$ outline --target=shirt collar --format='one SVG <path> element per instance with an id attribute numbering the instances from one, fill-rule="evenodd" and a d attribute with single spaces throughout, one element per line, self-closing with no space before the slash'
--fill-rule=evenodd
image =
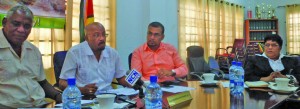
<path id="1" fill-rule="evenodd" d="M 89 45 L 87 41 L 84 41 L 83 43 L 82 41 L 84 53 L 87 55 L 94 55 L 94 54 Z M 109 57 L 108 52 L 106 48 L 108 47 L 106 45 L 105 48 L 102 52 L 101 55 L 103 55 L 103 57 Z"/>
<path id="2" fill-rule="evenodd" d="M 7 40 L 5 36 L 4 37 L 3 29 L 1 29 L 0 34 L 0 48 L 9 48 L 10 46 L 10 45 Z"/>
<path id="3" fill-rule="evenodd" d="M 259 56 L 262 56 L 270 60 L 273 60 L 271 59 L 269 57 L 268 58 L 264 52 L 262 55 Z M 278 59 L 279 60 L 280 60 L 286 55 L 284 55 L 280 53 L 280 55 Z"/>
<path id="4" fill-rule="evenodd" d="M 162 42 L 161 42 L 159 47 L 156 51 L 163 49 L 165 49 L 165 44 Z M 148 46 L 146 42 L 143 47 L 144 50 L 147 51 L 152 51 Z"/>
<path id="5" fill-rule="evenodd" d="M 32 49 L 29 44 L 31 42 L 24 41 L 22 45 L 24 48 L 28 49 Z"/>
<path id="6" fill-rule="evenodd" d="M 3 29 L 1 29 L 0 34 L 0 48 L 7 48 L 11 47 L 11 46 L 5 36 L 3 32 Z M 22 45 L 23 48 L 27 49 L 31 49 L 29 42 L 24 41 Z"/>

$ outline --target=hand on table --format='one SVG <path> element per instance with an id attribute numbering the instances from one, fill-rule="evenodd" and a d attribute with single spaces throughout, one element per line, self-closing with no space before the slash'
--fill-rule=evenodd
<path id="1" fill-rule="evenodd" d="M 260 78 L 261 81 L 269 82 L 274 81 L 274 80 L 276 76 L 275 72 L 272 72 L 269 76 Z"/>
<path id="2" fill-rule="evenodd" d="M 287 78 L 287 76 L 281 74 L 281 72 L 272 72 L 275 74 L 275 78 Z"/>
<path id="3" fill-rule="evenodd" d="M 157 75 L 159 78 L 165 76 L 171 76 L 172 75 L 172 71 L 170 70 L 163 69 L 159 69 L 157 73 Z"/>
<path id="4" fill-rule="evenodd" d="M 89 94 L 93 94 L 97 91 L 98 87 L 97 88 L 96 83 L 92 83 L 94 84 L 88 84 L 83 87 L 81 87 L 79 88 L 82 94 L 86 95 Z"/>
<path id="5" fill-rule="evenodd" d="M 269 76 L 265 77 L 263 77 L 260 79 L 261 81 L 270 82 L 275 80 L 275 78 L 287 78 L 287 76 L 281 74 L 281 72 L 272 72 Z"/>

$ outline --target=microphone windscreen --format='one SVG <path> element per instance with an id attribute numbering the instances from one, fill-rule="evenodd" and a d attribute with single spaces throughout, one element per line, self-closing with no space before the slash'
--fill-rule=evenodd
<path id="1" fill-rule="evenodd" d="M 132 86 L 134 86 L 139 79 L 140 79 L 141 75 L 139 72 L 133 69 L 134 70 L 131 70 L 127 76 L 126 75 L 125 81 L 131 85 Z"/>

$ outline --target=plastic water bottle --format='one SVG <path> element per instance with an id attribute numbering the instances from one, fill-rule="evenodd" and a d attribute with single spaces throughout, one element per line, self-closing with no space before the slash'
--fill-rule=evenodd
<path id="1" fill-rule="evenodd" d="M 235 75 L 235 71 L 237 67 L 236 62 L 234 61 L 232 61 L 232 64 L 229 69 L 229 81 L 230 81 L 229 85 L 230 89 L 230 93 L 233 94 L 235 90 L 235 81 L 234 83 Z"/>
<path id="2" fill-rule="evenodd" d="M 145 94 L 145 99 L 146 109 L 162 109 L 162 92 L 160 87 L 157 83 L 157 76 L 150 76 L 150 84 L 147 86 Z"/>
<path id="3" fill-rule="evenodd" d="M 77 88 L 75 84 L 76 84 L 76 79 L 74 78 L 70 78 L 66 81 L 68 81 L 68 87 L 64 90 L 62 95 L 63 109 L 81 109 L 81 93 L 79 89 Z"/>
<path id="4" fill-rule="evenodd" d="M 234 81 L 236 85 L 235 88 L 235 92 L 236 94 L 240 94 L 243 93 L 244 89 L 244 70 L 242 66 L 242 63 L 241 62 L 237 62 L 237 66 L 236 77 L 235 81 Z"/>

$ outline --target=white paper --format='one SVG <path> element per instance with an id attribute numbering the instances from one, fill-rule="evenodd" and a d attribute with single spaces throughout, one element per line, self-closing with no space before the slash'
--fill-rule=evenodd
<path id="1" fill-rule="evenodd" d="M 93 103 L 93 100 L 81 100 L 81 105 L 86 104 Z M 62 107 L 63 104 L 61 102 L 60 104 L 56 104 L 55 106 L 60 107 Z"/>
<path id="2" fill-rule="evenodd" d="M 125 102 L 123 103 L 115 103 L 113 104 L 113 108 L 119 108 L 117 109 L 122 108 L 123 108 L 127 105 L 130 104 Z M 81 100 L 81 104 L 83 105 L 84 104 L 88 104 L 93 103 L 93 100 Z M 97 104 L 91 107 L 93 109 L 99 109 L 99 105 Z M 57 107 L 62 107 L 62 103 L 58 104 L 54 105 Z M 61 109 L 59 108 L 58 108 L 56 109 Z"/>
<path id="3" fill-rule="evenodd" d="M 134 95 L 139 93 L 139 90 L 134 90 L 133 88 L 129 88 L 125 87 L 125 88 L 112 89 L 107 91 L 97 91 L 96 95 L 103 93 L 114 93 L 118 95 Z"/>
<path id="4" fill-rule="evenodd" d="M 113 105 L 113 109 L 121 109 L 125 107 L 125 106 L 129 104 L 130 103 L 114 103 Z M 99 104 L 97 104 L 91 107 L 93 109 L 100 109 Z"/>
<path id="5" fill-rule="evenodd" d="M 224 88 L 225 86 L 225 88 L 229 87 L 229 81 L 225 81 L 227 82 L 221 82 Z M 248 88 L 249 87 L 245 84 L 244 83 L 244 88 Z"/>
<path id="6" fill-rule="evenodd" d="M 196 88 L 182 86 L 170 85 L 170 87 L 161 87 L 162 91 L 174 93 L 185 92 L 186 91 L 193 90 Z"/>

